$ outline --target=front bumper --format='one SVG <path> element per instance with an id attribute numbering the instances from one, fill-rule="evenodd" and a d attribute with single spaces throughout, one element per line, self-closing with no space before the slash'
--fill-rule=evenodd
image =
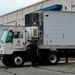
<path id="1" fill-rule="evenodd" d="M 2 54 L 4 55 L 0 54 L 0 60 L 4 60 L 8 61 L 6 60 L 10 61 L 11 59 L 11 57 L 12 55 L 7 54 L 9 55 L 6 55 Z"/>

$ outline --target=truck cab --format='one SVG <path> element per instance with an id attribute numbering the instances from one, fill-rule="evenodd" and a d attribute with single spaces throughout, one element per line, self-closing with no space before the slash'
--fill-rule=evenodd
<path id="1" fill-rule="evenodd" d="M 3 63 L 4 64 L 7 66 L 10 66 L 11 64 L 16 65 L 18 65 L 18 66 L 23 64 L 23 61 L 20 53 L 20 56 L 18 53 L 25 51 L 25 49 L 23 43 L 25 40 L 25 31 L 21 29 L 3 29 L 0 41 L 0 56 Z M 18 60 L 19 60 L 19 61 L 18 62 Z M 15 64 L 15 63 L 16 63 L 17 64 Z"/>
<path id="2" fill-rule="evenodd" d="M 8 29 L 3 29 L 1 37 L 1 38 L 0 42 L 1 40 L 0 45 L 0 54 L 12 54 L 13 52 L 14 51 L 15 51 L 19 48 L 23 50 L 22 48 L 24 48 L 23 44 L 24 40 L 24 37 L 23 36 L 25 35 L 23 30 L 17 29 L 12 29 L 14 30 Z"/>
<path id="3" fill-rule="evenodd" d="M 36 39 L 38 38 L 38 32 L 37 34 L 38 30 L 38 27 L 34 26 L 34 27 L 18 28 L 16 28 L 10 29 L 12 28 L 7 29 L 3 29 L 0 41 L 0 56 L 2 60 L 2 61 L 6 66 L 10 66 L 11 64 L 15 66 L 20 66 L 24 64 L 24 61 L 28 61 L 29 60 L 28 57 L 29 59 L 28 55 L 29 56 L 25 47 L 24 43 L 27 42 L 27 44 L 29 44 L 29 40 Z M 35 32 L 36 30 L 36 34 Z"/>

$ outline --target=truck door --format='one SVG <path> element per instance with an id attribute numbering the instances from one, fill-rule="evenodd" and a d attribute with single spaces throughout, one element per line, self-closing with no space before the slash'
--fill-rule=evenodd
<path id="1" fill-rule="evenodd" d="M 23 34 L 23 31 L 14 31 L 13 44 L 15 49 L 16 48 L 24 48 L 24 45 L 23 44 L 25 41 Z"/>

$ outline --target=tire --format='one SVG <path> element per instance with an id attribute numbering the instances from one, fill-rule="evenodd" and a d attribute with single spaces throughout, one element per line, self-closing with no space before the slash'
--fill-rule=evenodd
<path id="1" fill-rule="evenodd" d="M 12 59 L 12 66 L 17 67 L 23 66 L 24 62 L 23 56 L 19 55 L 14 55 Z"/>
<path id="2" fill-rule="evenodd" d="M 47 64 L 56 65 L 58 62 L 58 57 L 56 53 L 51 53 L 47 55 Z"/>
<path id="3" fill-rule="evenodd" d="M 7 66 L 11 66 L 11 62 L 6 60 L 2 60 L 2 63 Z"/>

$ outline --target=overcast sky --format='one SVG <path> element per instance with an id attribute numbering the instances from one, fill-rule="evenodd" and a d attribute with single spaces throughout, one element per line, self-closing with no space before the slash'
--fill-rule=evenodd
<path id="1" fill-rule="evenodd" d="M 22 8 L 33 4 L 39 2 L 43 0 L 0 0 L 0 15 L 4 15 L 5 14 L 16 10 Z"/>

